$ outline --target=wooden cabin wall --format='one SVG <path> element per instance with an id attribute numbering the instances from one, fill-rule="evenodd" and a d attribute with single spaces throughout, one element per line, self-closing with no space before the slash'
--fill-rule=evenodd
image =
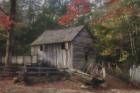
<path id="1" fill-rule="evenodd" d="M 47 62 L 49 64 L 59 68 L 71 68 L 72 66 L 72 50 L 73 48 L 71 43 L 67 42 L 64 43 L 52 44 L 33 46 L 32 45 L 31 52 L 32 50 L 32 55 L 37 55 L 38 49 L 40 49 L 41 46 L 43 47 L 44 56 L 43 59 L 44 57 L 44 62 Z"/>
<path id="2" fill-rule="evenodd" d="M 82 70 L 82 67 L 83 69 L 85 65 L 89 62 L 95 62 L 95 54 L 93 46 L 93 40 L 89 32 L 86 31 L 86 29 L 83 29 L 83 32 L 82 30 L 72 42 L 73 44 L 73 66 L 74 68 Z"/>
<path id="3" fill-rule="evenodd" d="M 69 43 L 62 43 L 66 46 L 62 47 L 64 46 L 60 43 L 61 44 L 54 44 L 46 45 L 45 48 L 45 53 L 46 57 L 45 58 L 45 62 L 51 63 L 50 64 L 55 66 L 59 68 L 71 68 L 72 66 L 72 45 Z"/>

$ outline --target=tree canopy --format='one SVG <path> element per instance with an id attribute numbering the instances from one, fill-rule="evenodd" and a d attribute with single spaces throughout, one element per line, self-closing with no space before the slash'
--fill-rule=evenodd
<path id="1" fill-rule="evenodd" d="M 14 54 L 29 54 L 30 52 L 30 45 L 32 41 L 38 37 L 41 33 L 47 29 L 55 29 L 64 28 L 68 26 L 74 26 L 83 24 L 84 25 L 88 25 L 92 33 L 96 40 L 96 47 L 100 55 L 105 56 L 113 56 L 118 55 L 118 51 L 120 57 L 117 62 L 124 62 L 131 61 L 131 63 L 138 63 L 140 59 L 139 60 L 140 51 L 139 46 L 140 48 L 140 44 L 138 43 L 140 39 L 140 22 L 139 24 L 140 16 L 140 1 L 138 0 L 108 0 L 102 5 L 103 4 L 92 3 L 88 2 L 88 0 L 18 0 L 16 8 L 17 12 L 16 16 L 16 25 L 14 31 L 13 41 L 14 45 L 16 44 L 17 46 L 12 46 L 14 50 L 12 50 Z M 8 1 L 3 1 L 1 5 L 2 8 L 7 12 L 9 12 L 10 2 Z M 8 18 L 8 16 L 3 16 L 6 17 L 0 20 L 5 20 L 1 21 L 0 24 L 3 23 L 2 26 L 6 26 L 12 23 Z M 0 37 L 0 44 L 3 46 L 0 46 L 0 50 L 3 51 L 5 47 L 4 41 L 3 37 Z M 101 1 L 97 3 L 102 3 Z M 100 5 L 102 6 L 97 6 Z"/>

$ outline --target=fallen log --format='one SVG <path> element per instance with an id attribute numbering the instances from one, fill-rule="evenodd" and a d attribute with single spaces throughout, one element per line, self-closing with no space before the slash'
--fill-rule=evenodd
<path id="1" fill-rule="evenodd" d="M 79 82 L 87 83 L 91 81 L 92 80 L 92 76 L 79 70 L 75 69 L 68 69 L 67 71 L 70 75 L 72 80 L 81 81 Z"/>
<path id="2" fill-rule="evenodd" d="M 88 74 L 76 69 L 70 69 L 68 70 L 68 73 L 70 73 L 71 79 L 72 81 L 79 81 L 83 83 L 86 85 L 86 88 L 87 86 L 92 86 L 92 87 L 102 87 L 102 88 L 106 88 L 108 86 L 107 83 L 104 80 L 99 82 L 100 81 L 94 78 L 93 78 L 93 75 Z M 96 80 L 97 80 L 97 81 Z M 95 83 L 96 82 L 96 83 Z"/>

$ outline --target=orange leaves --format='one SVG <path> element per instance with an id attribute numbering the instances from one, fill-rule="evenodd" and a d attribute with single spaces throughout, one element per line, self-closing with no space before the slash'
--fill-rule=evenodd
<path id="1" fill-rule="evenodd" d="M 8 30 L 12 28 L 14 24 L 14 22 L 10 20 L 10 17 L 6 15 L 1 11 L 0 12 L 0 27 L 4 29 Z"/>
<path id="2" fill-rule="evenodd" d="M 93 25 L 100 24 L 115 17 L 119 17 L 124 14 L 131 13 L 133 11 L 133 7 L 130 5 L 128 6 L 122 6 L 118 8 L 114 9 L 111 9 L 111 11 L 107 12 L 105 15 L 98 19 L 93 21 Z M 114 2 L 116 4 L 120 3 L 121 0 L 108 0 L 107 3 L 111 5 L 114 5 Z"/>
<path id="3" fill-rule="evenodd" d="M 62 25 L 66 26 L 72 22 L 76 16 L 76 11 L 74 7 L 70 7 L 70 5 L 67 7 L 69 7 L 69 11 L 63 16 L 59 18 L 58 23 Z"/>
<path id="4" fill-rule="evenodd" d="M 121 0 L 107 0 L 107 4 L 112 4 L 119 1 Z"/>
<path id="5" fill-rule="evenodd" d="M 81 15 L 89 13 L 91 10 L 89 3 L 87 0 L 71 0 L 73 1 L 69 4 L 67 6 L 68 11 L 67 12 L 64 16 L 60 17 L 60 20 L 59 18 L 58 23 L 65 26 L 70 24 L 77 16 L 77 15 Z"/>
<path id="6" fill-rule="evenodd" d="M 75 16 L 76 15 L 71 14 L 67 14 L 61 17 L 60 18 L 58 22 L 60 24 L 65 26 L 69 24 L 74 20 Z"/>
<path id="7" fill-rule="evenodd" d="M 116 16 L 119 16 L 123 14 L 124 13 L 131 12 L 132 8 L 131 6 L 126 6 L 128 7 L 122 7 L 112 11 L 106 14 L 106 15 L 99 19 L 94 22 L 94 24 L 102 23 L 103 22 Z"/>
<path id="8" fill-rule="evenodd" d="M 12 24 L 9 17 L 5 16 L 0 16 L 0 27 L 6 29 L 10 29 L 11 24 Z"/>

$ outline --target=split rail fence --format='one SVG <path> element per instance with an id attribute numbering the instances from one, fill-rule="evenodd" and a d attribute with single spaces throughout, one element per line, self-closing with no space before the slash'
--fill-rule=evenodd
<path id="1" fill-rule="evenodd" d="M 10 62 L 13 64 L 28 64 L 37 63 L 37 56 L 13 56 L 11 57 L 10 58 Z M 4 57 L 0 56 L 0 64 L 4 64 Z"/>
<path id="2" fill-rule="evenodd" d="M 39 75 L 37 76 L 44 75 L 60 74 L 64 73 L 62 74 L 67 74 L 65 73 L 66 69 L 67 68 L 56 69 L 58 68 L 48 67 L 34 66 L 13 66 L 9 67 L 9 69 L 5 71 L 4 69 L 6 68 L 4 66 L 0 66 L 0 76 L 11 75 L 17 75 L 25 73 L 23 74 L 28 75 Z"/>
<path id="3" fill-rule="evenodd" d="M 68 68 L 60 68 L 58 69 L 57 67 L 53 66 L 48 63 L 49 64 L 42 63 L 44 64 L 38 64 L 37 60 L 37 56 L 12 56 L 10 59 L 11 64 L 17 64 L 15 65 L 11 65 L 8 70 L 5 70 L 4 61 L 4 57 L 0 57 L 0 76 L 7 74 L 7 73 L 11 75 L 17 75 L 21 73 L 26 73 L 28 75 L 40 75 L 44 74 L 42 75 L 55 74 L 65 72 L 65 70 Z"/>

